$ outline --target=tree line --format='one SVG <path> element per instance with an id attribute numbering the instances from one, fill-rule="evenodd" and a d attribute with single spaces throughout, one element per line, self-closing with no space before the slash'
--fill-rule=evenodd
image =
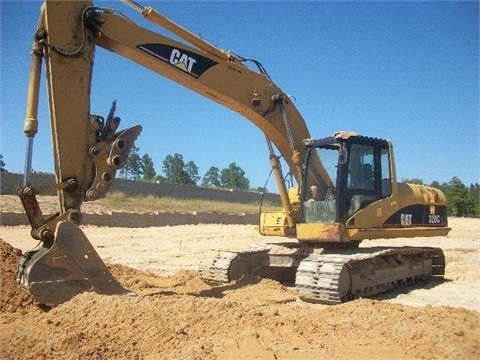
<path id="1" fill-rule="evenodd" d="M 199 169 L 193 160 L 185 161 L 183 155 L 176 153 L 172 155 L 167 155 L 162 162 L 162 174 L 157 174 L 152 159 L 145 153 L 142 157 L 138 153 L 139 149 L 135 146 L 131 152 L 124 167 L 120 171 L 120 176 L 131 179 L 163 183 L 169 183 L 189 185 L 200 185 L 206 187 L 212 187 L 225 188 L 239 190 L 250 190 L 250 182 L 246 175 L 244 170 L 234 162 L 230 163 L 228 167 L 220 170 L 217 166 L 211 166 L 202 178 L 199 174 Z"/>
<path id="2" fill-rule="evenodd" d="M 198 166 L 192 161 L 184 162 L 182 154 L 167 155 L 162 163 L 162 168 L 164 176 L 156 174 L 152 161 L 148 155 L 138 156 L 138 148 L 134 148 L 123 171 L 130 173 L 131 178 L 138 180 L 154 181 L 192 185 L 197 185 L 200 178 L 198 174 Z M 402 179 L 402 182 L 412 183 L 430 186 L 439 189 L 445 194 L 447 201 L 447 211 L 449 215 L 456 216 L 467 216 L 480 217 L 480 185 L 477 183 L 466 186 L 459 178 L 454 176 L 449 182 L 443 183 L 435 181 L 430 184 L 425 184 L 422 179 L 415 178 L 411 179 Z M 233 162 L 226 168 L 221 170 L 214 166 L 210 167 L 203 177 L 200 185 L 206 187 L 211 187 L 226 188 L 240 190 L 249 190 L 250 183 L 242 169 Z M 256 189 L 261 191 L 264 189 Z"/>
<path id="3" fill-rule="evenodd" d="M 167 155 L 162 162 L 162 169 L 163 175 L 157 175 L 152 159 L 145 153 L 142 157 L 138 153 L 139 149 L 134 147 L 124 167 L 120 171 L 120 176 L 135 180 L 193 185 L 198 185 L 201 179 L 200 186 L 244 190 L 250 190 L 250 183 L 243 170 L 234 162 L 230 163 L 228 167 L 222 170 L 212 165 L 202 177 L 199 176 L 199 169 L 193 160 L 185 162 L 181 154 Z M 434 181 L 430 184 L 425 184 L 421 178 L 401 179 L 405 182 L 431 186 L 441 190 L 447 198 L 447 211 L 450 216 L 467 216 L 480 217 L 480 185 L 477 183 L 467 186 L 455 175 L 449 182 L 441 183 Z M 0 172 L 7 172 L 3 158 L 0 153 Z M 254 190 L 264 191 L 258 188 Z"/>

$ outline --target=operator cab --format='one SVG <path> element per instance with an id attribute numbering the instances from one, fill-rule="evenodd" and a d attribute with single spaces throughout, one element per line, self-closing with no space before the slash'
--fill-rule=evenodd
<path id="1" fill-rule="evenodd" d="M 302 167 L 304 181 L 301 187 L 302 217 L 305 223 L 340 223 L 347 224 L 354 214 L 375 201 L 391 195 L 392 176 L 390 163 L 391 143 L 387 140 L 361 136 L 353 132 L 337 132 L 333 136 L 321 139 L 304 139 L 305 149 Z M 309 168 L 311 159 L 318 154 L 331 180 L 330 186 L 326 189 L 321 189 Z"/>

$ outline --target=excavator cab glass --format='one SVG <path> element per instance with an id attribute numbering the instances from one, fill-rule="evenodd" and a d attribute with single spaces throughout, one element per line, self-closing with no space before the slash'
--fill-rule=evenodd
<path id="1" fill-rule="evenodd" d="M 381 139 L 360 136 L 332 137 L 312 141 L 310 145 L 306 146 L 303 161 L 302 208 L 304 222 L 309 223 L 315 222 L 322 223 L 345 222 L 356 213 L 374 201 L 391 195 L 390 151 L 388 141 Z M 309 163 L 314 154 L 319 156 L 332 181 L 330 185 L 321 187 L 315 180 L 314 176 L 309 170 Z"/>
<path id="2" fill-rule="evenodd" d="M 334 138 L 325 138 L 327 139 L 315 140 L 315 146 L 307 146 L 305 150 L 302 169 L 303 173 L 303 180 L 301 192 L 302 198 L 302 212 L 303 218 L 306 223 L 334 223 L 336 220 L 336 190 L 337 168 L 339 163 L 345 162 L 348 157 L 346 149 L 334 142 Z M 321 186 L 316 179 L 313 172 L 310 171 L 310 161 L 317 156 L 321 159 L 323 165 L 331 181 L 327 186 Z"/>

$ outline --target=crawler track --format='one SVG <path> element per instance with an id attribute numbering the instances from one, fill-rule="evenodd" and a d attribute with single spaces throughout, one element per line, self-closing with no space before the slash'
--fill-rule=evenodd
<path id="1" fill-rule="evenodd" d="M 398 287 L 412 286 L 418 280 L 423 280 L 433 275 L 444 275 L 445 259 L 441 249 L 433 248 L 393 248 L 380 250 L 376 249 L 368 249 L 352 254 L 332 254 L 312 255 L 303 260 L 297 270 L 295 285 L 299 293 L 299 298 L 305 301 L 329 304 L 337 304 L 354 298 L 365 297 L 385 292 Z"/>
<path id="2" fill-rule="evenodd" d="M 244 275 L 262 275 L 294 284 L 301 300 L 309 302 L 328 304 L 336 304 L 356 298 L 369 296 L 385 292 L 398 287 L 412 286 L 418 280 L 424 280 L 433 275 L 444 275 L 445 260 L 442 250 L 438 248 L 401 247 L 397 248 L 366 248 L 353 251 L 338 253 L 320 253 L 315 249 L 298 246 L 272 245 L 262 245 L 253 247 L 240 251 L 219 253 L 211 262 L 200 267 L 200 276 L 204 281 L 213 285 L 224 284 L 240 278 Z M 286 279 L 284 275 L 285 270 L 290 270 L 291 280 Z"/>
<path id="3" fill-rule="evenodd" d="M 260 269 L 264 267 L 268 267 L 268 252 L 271 248 L 267 246 L 253 246 L 248 248 L 237 251 L 231 251 L 221 252 L 216 255 L 210 263 L 201 263 L 199 270 L 201 279 L 210 285 L 217 285 L 229 283 L 231 281 L 240 279 L 244 275 L 249 275 L 254 274 Z"/>

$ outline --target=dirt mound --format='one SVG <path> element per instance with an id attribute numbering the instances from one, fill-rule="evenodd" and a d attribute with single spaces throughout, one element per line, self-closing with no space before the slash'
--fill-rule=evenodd
<path id="1" fill-rule="evenodd" d="M 295 291 L 274 281 L 253 277 L 244 278 L 237 282 L 214 288 L 202 283 L 196 271 L 182 270 L 173 276 L 163 277 L 116 264 L 109 265 L 110 269 L 122 284 L 136 294 L 121 296 L 103 296 L 93 293 L 84 293 L 61 305 L 48 311 L 40 309 L 24 292 L 18 290 L 14 281 L 14 272 L 20 252 L 0 241 L 2 261 L 2 313 L 0 317 L 0 358 L 17 359 L 50 358 L 75 359 L 112 358 L 153 359 L 228 359 L 247 358 L 270 359 L 354 359 L 384 358 L 407 359 L 415 358 L 428 359 L 448 358 L 477 359 L 480 354 L 480 313 L 466 309 L 430 306 L 419 308 L 363 299 L 336 306 L 313 305 L 297 301 Z"/>
<path id="2" fill-rule="evenodd" d="M 195 271 L 187 270 L 180 270 L 173 276 L 160 277 L 151 272 L 139 271 L 129 267 L 118 264 L 110 264 L 106 266 L 114 276 L 124 287 L 138 294 L 151 294 L 159 291 L 170 292 L 174 291 L 180 294 L 185 294 L 211 288 L 203 282 Z"/>
<path id="3" fill-rule="evenodd" d="M 15 312 L 20 311 L 37 304 L 29 294 L 20 288 L 16 281 L 16 269 L 22 255 L 21 250 L 15 249 L 7 243 L 0 239 L 0 270 L 1 274 L 0 285 L 0 295 L 1 293 L 0 309 L 2 313 L 7 312 Z"/>

